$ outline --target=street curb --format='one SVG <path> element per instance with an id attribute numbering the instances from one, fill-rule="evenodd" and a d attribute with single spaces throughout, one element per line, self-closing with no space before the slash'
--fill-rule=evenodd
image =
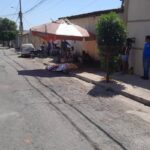
<path id="1" fill-rule="evenodd" d="M 96 81 L 91 80 L 91 79 L 84 77 L 72 72 L 70 72 L 69 75 L 82 80 L 86 82 L 91 83 L 95 85 L 97 85 L 103 88 L 105 88 L 105 90 L 110 90 L 115 93 L 118 94 L 119 94 L 126 97 L 131 99 L 142 104 L 147 105 L 145 106 L 150 106 L 150 100 L 145 99 L 141 97 L 139 97 L 130 93 L 123 91 L 119 91 L 107 85 L 107 83 L 105 84 L 99 83 Z M 116 81 L 117 83 L 117 80 L 113 80 Z"/>
<path id="2" fill-rule="evenodd" d="M 102 84 L 87 78 L 76 74 L 75 73 L 71 73 L 71 75 L 86 82 L 91 83 L 95 85 L 97 85 L 101 87 L 107 89 L 105 90 L 110 89 L 112 89 L 110 90 L 114 92 L 114 93 L 122 95 L 135 101 L 145 105 L 148 106 L 150 106 L 150 101 L 141 97 L 139 97 L 130 93 L 123 91 L 118 91 L 115 89 L 107 85 Z M 116 81 L 115 79 L 114 81 Z"/>

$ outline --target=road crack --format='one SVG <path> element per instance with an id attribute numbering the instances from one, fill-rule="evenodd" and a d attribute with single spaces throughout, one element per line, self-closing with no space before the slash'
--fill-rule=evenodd
<path id="1" fill-rule="evenodd" d="M 58 98 L 62 100 L 62 102 L 73 109 L 81 115 L 90 123 L 95 126 L 98 130 L 102 132 L 110 139 L 120 147 L 121 149 L 126 150 L 127 150 L 123 145 L 122 143 L 121 143 L 113 137 L 99 125 L 92 120 L 85 114 L 73 105 L 67 102 L 64 97 L 63 97 L 59 94 L 53 89 L 51 88 L 47 85 L 43 83 L 40 79 L 41 78 L 35 77 L 34 77 L 39 83 L 41 85 L 48 89 L 57 96 L 58 96 Z M 96 143 L 90 139 L 88 135 L 73 122 L 72 119 L 69 118 L 56 104 L 51 101 L 50 100 L 47 96 L 31 83 L 31 82 L 27 77 L 23 76 L 27 83 L 34 89 L 44 97 L 49 103 L 51 105 L 62 115 L 70 122 L 83 137 L 89 142 L 94 149 L 95 150 L 100 150 L 100 149 Z M 21 68 L 26 70 L 28 68 L 26 68 L 16 61 L 5 54 L 3 55 L 5 56 L 15 64 L 19 66 Z M 5 60 L 5 62 L 6 62 L 11 66 L 17 71 L 18 71 L 18 68 L 11 63 Z"/>

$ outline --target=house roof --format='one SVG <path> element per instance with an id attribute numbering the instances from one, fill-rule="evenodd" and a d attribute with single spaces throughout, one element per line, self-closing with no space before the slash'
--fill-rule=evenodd
<path id="1" fill-rule="evenodd" d="M 82 18 L 89 17 L 94 17 L 92 16 L 96 17 L 94 16 L 99 16 L 103 14 L 105 14 L 110 12 L 123 13 L 123 9 L 121 8 L 117 8 L 119 9 L 112 9 L 108 10 L 96 11 L 88 13 L 76 15 L 63 17 L 59 18 L 60 19 L 65 19 L 63 18 L 72 19 Z"/>
<path id="2" fill-rule="evenodd" d="M 25 35 L 29 34 L 29 30 L 24 30 L 22 34 Z"/>

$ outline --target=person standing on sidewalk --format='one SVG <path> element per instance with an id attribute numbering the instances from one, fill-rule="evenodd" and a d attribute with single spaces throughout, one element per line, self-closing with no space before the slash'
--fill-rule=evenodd
<path id="1" fill-rule="evenodd" d="M 143 55 L 143 64 L 144 72 L 144 76 L 142 76 L 142 79 L 147 80 L 149 79 L 149 75 L 150 63 L 150 35 L 148 35 L 147 37 L 146 35 L 144 48 Z"/>
<path id="2" fill-rule="evenodd" d="M 122 64 L 122 73 L 124 74 L 128 73 L 128 60 L 129 54 L 129 50 L 125 45 L 122 50 L 121 58 Z"/>

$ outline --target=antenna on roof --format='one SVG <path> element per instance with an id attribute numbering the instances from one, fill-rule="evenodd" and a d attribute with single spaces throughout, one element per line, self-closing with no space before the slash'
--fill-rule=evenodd
<path id="1" fill-rule="evenodd" d="M 66 18 L 64 18 L 64 20 L 67 24 L 71 24 L 70 20 L 69 20 Z"/>

